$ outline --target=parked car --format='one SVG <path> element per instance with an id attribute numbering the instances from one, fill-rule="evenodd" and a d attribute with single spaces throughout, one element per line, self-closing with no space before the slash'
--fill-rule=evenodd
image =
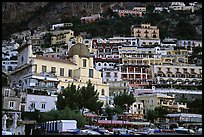
<path id="1" fill-rule="evenodd" d="M 2 135 L 12 135 L 12 132 L 8 131 L 2 131 Z"/>
<path id="2" fill-rule="evenodd" d="M 196 131 L 199 133 L 202 133 L 202 128 L 200 128 Z"/>
<path id="3" fill-rule="evenodd" d="M 101 135 L 101 134 L 95 131 L 90 130 L 86 129 L 85 130 L 81 130 L 82 134 L 85 133 L 87 135 Z"/>
<path id="4" fill-rule="evenodd" d="M 191 129 L 189 129 L 182 127 L 177 127 L 179 128 L 174 128 L 175 132 L 180 133 L 185 133 L 194 134 L 196 132 Z"/>

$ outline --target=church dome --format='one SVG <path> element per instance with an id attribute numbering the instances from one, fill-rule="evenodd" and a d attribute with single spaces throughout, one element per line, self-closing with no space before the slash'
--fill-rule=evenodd
<path id="1" fill-rule="evenodd" d="M 90 55 L 88 48 L 83 44 L 79 43 L 78 43 L 76 44 L 70 48 L 69 52 L 68 53 L 68 58 L 73 57 L 73 55 L 79 55 L 79 57 L 88 57 L 89 59 Z"/>

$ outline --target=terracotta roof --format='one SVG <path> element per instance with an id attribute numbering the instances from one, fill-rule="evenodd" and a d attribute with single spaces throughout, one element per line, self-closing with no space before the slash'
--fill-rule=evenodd
<path id="1" fill-rule="evenodd" d="M 36 55 L 36 59 L 40 59 L 45 60 L 58 62 L 71 64 L 76 65 L 76 64 L 68 60 L 64 59 L 57 58 L 53 57 L 48 57 L 44 56 Z"/>

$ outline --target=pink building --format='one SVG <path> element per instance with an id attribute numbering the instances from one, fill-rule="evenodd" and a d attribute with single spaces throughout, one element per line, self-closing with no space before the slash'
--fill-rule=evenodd
<path id="1" fill-rule="evenodd" d="M 142 17 L 143 16 L 142 12 L 134 10 L 119 10 L 118 13 L 120 17 L 123 17 L 129 15 L 137 16 Z"/>

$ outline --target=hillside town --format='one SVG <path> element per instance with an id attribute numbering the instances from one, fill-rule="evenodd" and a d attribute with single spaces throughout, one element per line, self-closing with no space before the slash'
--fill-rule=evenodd
<path id="1" fill-rule="evenodd" d="M 160 38 L 160 28 L 150 23 L 133 24 L 130 28 L 130 36 L 115 36 L 107 38 L 96 37 L 88 38 L 86 33 L 77 33 L 73 30 L 68 28 L 76 24 L 70 22 L 63 22 L 55 24 L 50 24 L 49 29 L 44 26 L 40 26 L 34 30 L 27 30 L 12 34 L 9 40 L 2 40 L 2 132 L 8 132 L 7 134 L 17 135 L 52 134 L 79 134 L 94 135 L 129 134 L 133 135 L 154 134 L 160 134 L 168 135 L 169 133 L 188 134 L 202 134 L 202 101 L 202 57 L 202 40 L 171 38 L 173 37 Z M 45 121 L 40 119 L 51 116 L 51 112 L 60 112 L 66 115 L 66 111 L 71 113 L 72 107 L 75 108 L 75 106 L 66 102 L 73 101 L 82 102 L 82 107 L 75 105 L 81 116 L 87 120 L 83 126 L 79 126 L 80 120 L 73 118 L 67 119 L 62 116 L 59 119 L 55 118 Z M 179 10 L 191 12 L 202 9 L 202 5 L 192 2 L 187 6 L 182 2 L 172 2 L 171 6 L 167 7 L 155 7 L 153 12 L 158 13 L 165 11 L 170 12 L 174 10 Z M 131 10 L 127 9 L 122 9 L 116 6 L 111 9 L 121 17 L 128 16 L 136 16 L 141 17 L 146 14 L 146 7 L 135 7 Z M 88 100 L 92 93 L 85 94 L 82 90 L 92 90 L 97 92 L 97 104 L 93 105 L 94 101 L 87 106 L 91 105 L 95 108 L 83 106 L 83 100 Z M 92 23 L 103 18 L 101 14 L 97 13 L 92 15 L 80 18 L 81 23 Z M 83 94 L 77 101 L 75 94 Z M 64 107 L 60 103 L 63 103 L 71 109 Z M 68 127 L 62 127 L 63 124 Z M 120 99 L 124 96 L 124 100 Z"/>

